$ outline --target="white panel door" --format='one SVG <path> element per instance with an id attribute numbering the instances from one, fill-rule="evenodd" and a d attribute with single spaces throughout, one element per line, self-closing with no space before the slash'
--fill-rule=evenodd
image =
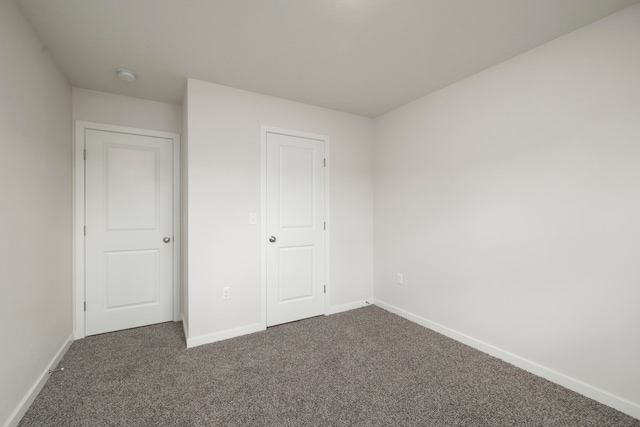
<path id="1" fill-rule="evenodd" d="M 173 200 L 172 139 L 95 130 L 87 130 L 85 136 L 86 222 L 86 334 L 91 335 L 168 321 L 172 320 L 173 294 Z"/>
<path id="2" fill-rule="evenodd" d="M 325 202 L 324 141 L 310 138 L 266 132 L 266 239 L 268 239 L 266 255 L 267 309 L 267 327 L 324 314 L 325 256 Z"/>

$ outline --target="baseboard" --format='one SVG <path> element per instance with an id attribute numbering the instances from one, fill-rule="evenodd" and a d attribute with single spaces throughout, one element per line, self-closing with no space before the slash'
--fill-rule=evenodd
<path id="1" fill-rule="evenodd" d="M 265 329 L 258 323 L 246 326 L 223 331 L 215 333 L 192 337 L 187 336 L 186 340 L 187 342 L 187 348 L 190 348 L 202 345 L 237 337 L 248 334 L 262 331 Z"/>
<path id="2" fill-rule="evenodd" d="M 365 300 L 359 301 L 340 305 L 329 307 L 325 315 L 330 315 L 339 313 L 351 310 L 368 306 L 372 304 L 373 298 Z"/>
<path id="3" fill-rule="evenodd" d="M 17 407 L 9 417 L 3 427 L 16 427 L 40 392 L 46 383 L 50 375 L 48 372 L 56 367 L 74 341 L 74 335 L 72 332 L 54 356 L 33 386 L 28 391 Z"/>
<path id="4" fill-rule="evenodd" d="M 522 369 L 560 385 L 610 407 L 614 408 L 636 419 L 640 419 L 640 405 L 561 373 L 479 340 L 412 313 L 376 299 L 373 304 L 377 306 L 439 333 L 496 357 Z"/>
<path id="5" fill-rule="evenodd" d="M 188 328 L 186 323 L 183 318 L 183 324 L 185 336 L 187 344 L 187 348 L 190 348 L 215 342 L 237 337 L 248 334 L 258 332 L 265 330 L 265 327 L 259 323 L 220 332 L 193 337 L 189 336 Z M 373 299 L 369 299 L 367 300 L 357 301 L 352 303 L 344 304 L 338 306 L 330 307 L 325 314 L 330 315 L 367 306 L 372 304 Z"/>

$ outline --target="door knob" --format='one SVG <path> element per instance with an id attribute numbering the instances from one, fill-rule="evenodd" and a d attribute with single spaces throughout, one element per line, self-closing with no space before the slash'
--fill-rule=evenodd
<path id="1" fill-rule="evenodd" d="M 273 243 L 277 241 L 275 240 L 277 240 L 275 236 L 271 236 L 269 239 L 269 242 Z"/>
<path id="2" fill-rule="evenodd" d="M 164 237 L 163 240 L 164 243 L 169 243 L 171 241 L 170 237 Z"/>

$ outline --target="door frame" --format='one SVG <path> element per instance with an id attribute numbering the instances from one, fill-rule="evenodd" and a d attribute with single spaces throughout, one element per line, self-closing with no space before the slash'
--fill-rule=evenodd
<path id="1" fill-rule="evenodd" d="M 84 159 L 85 139 L 86 130 L 95 130 L 171 139 L 173 143 L 173 274 L 173 321 L 181 321 L 181 297 L 180 293 L 181 261 L 181 235 L 180 220 L 181 216 L 180 193 L 180 135 L 176 133 L 165 132 L 104 124 L 77 120 L 75 124 L 73 157 L 73 177 L 74 181 L 73 202 L 73 309 L 74 339 L 80 339 L 86 337 L 84 304 L 85 300 L 85 237 L 84 233 L 85 219 L 85 163 Z"/>
<path id="2" fill-rule="evenodd" d="M 267 179 L 267 134 L 272 133 L 290 136 L 320 140 L 324 142 L 326 165 L 324 169 L 325 186 L 324 187 L 326 228 L 325 233 L 325 279 L 326 291 L 324 297 L 324 315 L 329 315 L 330 288 L 330 232 L 331 228 L 330 213 L 330 137 L 328 136 L 275 127 L 271 126 L 261 125 L 260 131 L 261 141 L 261 205 L 260 218 L 261 260 L 261 275 L 260 279 L 261 291 L 261 305 L 260 328 L 263 330 L 267 328 L 267 242 L 266 234 L 267 228 L 266 216 L 267 188 L 266 177 Z"/>

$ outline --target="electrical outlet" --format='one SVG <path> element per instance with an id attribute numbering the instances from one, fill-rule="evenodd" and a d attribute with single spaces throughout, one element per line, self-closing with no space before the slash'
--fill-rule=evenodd
<path id="1" fill-rule="evenodd" d="M 399 284 L 403 284 L 403 273 L 396 273 L 396 283 Z"/>
<path id="2" fill-rule="evenodd" d="M 222 292 L 222 298 L 223 300 L 227 300 L 230 299 L 231 295 L 230 294 L 230 287 L 223 287 Z"/>

